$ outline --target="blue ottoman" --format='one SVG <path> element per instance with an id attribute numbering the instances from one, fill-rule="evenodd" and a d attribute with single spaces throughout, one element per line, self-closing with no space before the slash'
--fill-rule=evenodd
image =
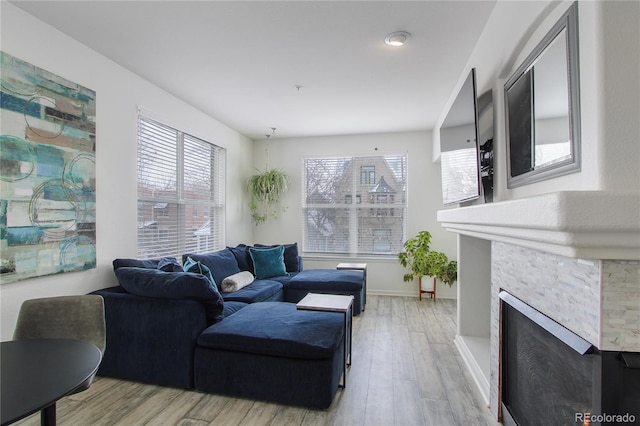
<path id="1" fill-rule="evenodd" d="M 195 354 L 194 376 L 196 389 L 200 391 L 321 409 L 328 408 L 332 403 L 344 369 L 343 358 L 344 330 L 343 317 L 334 313 L 297 310 L 295 304 L 280 302 L 259 302 L 250 305 L 208 328 L 199 336 Z"/>
<path id="2" fill-rule="evenodd" d="M 285 301 L 295 303 L 299 302 L 303 298 L 309 293 L 348 295 L 354 295 L 353 315 L 359 315 L 364 305 L 364 276 L 363 271 L 355 270 L 308 269 L 310 270 L 304 270 L 295 275 L 285 286 Z"/>

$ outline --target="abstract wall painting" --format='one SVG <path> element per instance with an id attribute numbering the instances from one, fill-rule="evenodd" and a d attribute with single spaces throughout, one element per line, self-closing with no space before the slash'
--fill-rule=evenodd
<path id="1" fill-rule="evenodd" d="M 23 61 L 4 52 L 0 53 L 0 283 L 10 283 L 34 277 L 91 269 L 96 266 L 95 161 L 96 124 L 95 120 L 96 92 Z"/>

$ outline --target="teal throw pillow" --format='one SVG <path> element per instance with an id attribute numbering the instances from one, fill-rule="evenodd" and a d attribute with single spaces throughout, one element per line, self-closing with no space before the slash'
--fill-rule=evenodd
<path id="1" fill-rule="evenodd" d="M 199 261 L 195 261 L 190 257 L 188 257 L 183 266 L 184 271 L 187 272 L 195 273 L 203 275 L 209 279 L 213 285 L 218 286 L 212 275 L 210 269 Z"/>
<path id="2" fill-rule="evenodd" d="M 250 248 L 250 254 L 254 264 L 255 275 L 256 279 L 265 279 L 273 277 L 288 275 L 284 261 L 284 246 L 278 246 L 273 248 Z"/>

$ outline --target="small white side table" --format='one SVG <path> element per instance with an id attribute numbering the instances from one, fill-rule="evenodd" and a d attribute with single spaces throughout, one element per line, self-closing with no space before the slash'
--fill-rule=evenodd
<path id="1" fill-rule="evenodd" d="M 336 269 L 341 270 L 359 270 L 363 271 L 363 296 L 362 311 L 364 311 L 366 306 L 367 282 L 367 263 L 350 263 L 344 262 L 337 265 Z"/>
<path id="2" fill-rule="evenodd" d="M 343 313 L 344 317 L 343 350 L 344 369 L 343 374 L 343 381 L 342 388 L 346 388 L 346 384 L 347 366 L 351 365 L 352 320 L 353 318 L 353 295 L 340 295 L 324 294 L 308 293 L 305 297 L 296 304 L 297 309 L 302 310 L 307 310 L 331 312 Z"/>

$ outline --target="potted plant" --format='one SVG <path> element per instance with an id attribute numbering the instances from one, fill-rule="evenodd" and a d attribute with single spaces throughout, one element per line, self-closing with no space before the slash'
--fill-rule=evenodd
<path id="1" fill-rule="evenodd" d="M 436 296 L 436 279 L 439 279 L 446 284 L 450 286 L 457 280 L 457 261 L 450 262 L 445 254 L 440 252 L 430 250 L 431 234 L 427 231 L 420 231 L 416 236 L 409 239 L 403 244 L 404 250 L 398 254 L 399 263 L 404 267 L 408 267 L 410 272 L 403 275 L 404 282 L 410 282 L 417 278 L 419 282 L 419 297 L 421 301 L 422 293 L 429 293 L 434 300 Z M 422 284 L 422 277 L 426 276 L 433 277 L 433 289 L 428 290 L 424 290 Z"/>
<path id="2" fill-rule="evenodd" d="M 280 203 L 282 195 L 286 192 L 288 181 L 288 177 L 286 173 L 276 169 L 271 169 L 254 175 L 250 177 L 248 187 L 250 195 L 250 202 L 249 206 L 252 214 L 252 217 L 256 225 L 263 223 L 271 218 L 277 218 L 280 211 L 286 210 Z"/>

